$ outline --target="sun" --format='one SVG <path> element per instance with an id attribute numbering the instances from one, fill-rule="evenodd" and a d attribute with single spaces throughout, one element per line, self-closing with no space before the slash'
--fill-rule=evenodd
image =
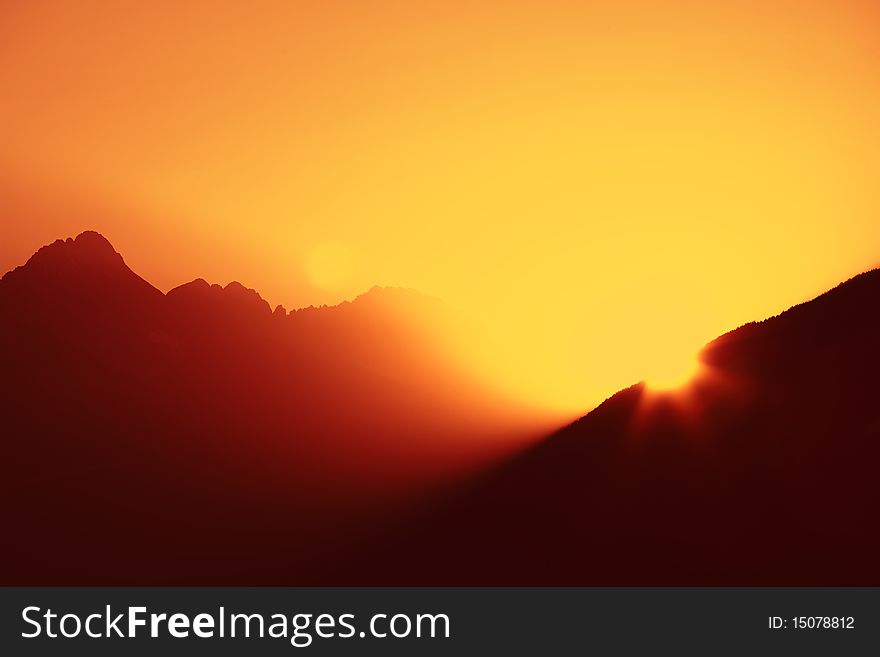
<path id="1" fill-rule="evenodd" d="M 702 367 L 696 354 L 683 355 L 673 352 L 658 354 L 644 378 L 645 385 L 649 389 L 656 392 L 673 391 L 683 387 L 692 381 L 697 375 Z"/>
<path id="2" fill-rule="evenodd" d="M 351 272 L 351 255 L 350 250 L 346 244 L 335 241 L 317 243 L 308 253 L 305 260 L 305 270 L 309 280 L 314 286 L 326 290 L 334 290 L 343 286 L 347 281 Z"/>

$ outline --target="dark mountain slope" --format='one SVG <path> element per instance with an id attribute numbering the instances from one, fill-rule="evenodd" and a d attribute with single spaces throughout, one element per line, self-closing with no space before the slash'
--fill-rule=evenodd
<path id="1" fill-rule="evenodd" d="M 359 568 L 350 575 L 363 583 L 659 585 L 711 584 L 716 585 L 880 585 L 880 486 L 877 479 L 880 451 L 880 270 L 860 275 L 814 300 L 766 321 L 741 327 L 708 344 L 702 353 L 703 373 L 684 391 L 663 396 L 638 385 L 618 393 L 585 417 L 468 487 L 454 492 L 397 531 L 399 549 L 388 551 L 388 541 L 369 556 L 374 569 Z"/>

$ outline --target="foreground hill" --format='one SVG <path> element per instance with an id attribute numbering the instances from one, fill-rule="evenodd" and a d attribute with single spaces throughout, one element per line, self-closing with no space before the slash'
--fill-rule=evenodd
<path id="1" fill-rule="evenodd" d="M 412 520 L 368 556 L 373 569 L 357 568 L 348 577 L 363 583 L 601 585 L 880 585 L 880 488 L 877 477 L 880 455 L 880 270 L 854 278 L 823 295 L 764 322 L 748 324 L 713 341 L 702 352 L 703 371 L 689 387 L 675 393 L 658 394 L 640 384 L 621 391 L 586 416 L 467 487 L 453 491 Z M 388 543 L 405 546 L 389 552 Z"/>

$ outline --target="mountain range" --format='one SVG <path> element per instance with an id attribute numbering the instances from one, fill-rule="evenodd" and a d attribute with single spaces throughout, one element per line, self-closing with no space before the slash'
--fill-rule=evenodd
<path id="1" fill-rule="evenodd" d="M 0 426 L 2 430 L 2 509 L 9 540 L 2 547 L 3 582 L 157 582 L 267 579 L 280 562 L 291 563 L 283 577 L 311 571 L 369 528 L 374 519 L 415 501 L 429 488 L 478 466 L 507 448 L 497 434 L 518 435 L 522 429 L 509 420 L 510 406 L 464 367 L 451 346 L 456 316 L 439 301 L 408 290 L 377 288 L 339 306 L 274 311 L 256 292 L 234 282 L 222 287 L 197 280 L 163 293 L 133 273 L 103 235 L 87 232 L 50 244 L 0 280 Z"/>
<path id="2" fill-rule="evenodd" d="M 657 393 L 640 383 L 617 393 L 575 423 L 537 439 L 520 409 L 491 390 L 457 357 L 448 334 L 460 329 L 442 303 L 409 290 L 375 288 L 350 303 L 288 312 L 236 282 L 222 287 L 198 279 L 164 294 L 132 272 L 105 237 L 90 231 L 49 245 L 0 280 L 0 401 L 2 510 L 6 539 L 1 549 L 3 584 L 70 584 L 853 585 L 880 584 L 877 469 L 880 433 L 877 399 L 880 358 L 880 271 L 867 272 L 805 304 L 723 335 L 703 348 L 699 376 L 681 392 Z"/>

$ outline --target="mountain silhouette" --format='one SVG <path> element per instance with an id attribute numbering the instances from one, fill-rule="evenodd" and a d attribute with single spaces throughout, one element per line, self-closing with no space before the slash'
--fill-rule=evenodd
<path id="1" fill-rule="evenodd" d="M 458 358 L 449 335 L 462 327 L 442 303 L 408 290 L 377 288 L 337 306 L 285 311 L 236 281 L 223 287 L 198 279 L 163 294 L 133 272 L 105 238 L 90 231 L 47 246 L 0 280 L 0 500 L 5 538 L 0 553 L 2 584 L 836 585 L 880 585 L 877 466 L 880 455 L 877 375 L 880 362 L 880 271 L 870 271 L 776 317 L 728 332 L 703 348 L 701 373 L 683 390 L 661 394 L 638 384 L 619 392 L 579 420 L 539 440 L 525 441 L 533 429 L 507 400 L 496 397 Z M 513 454 L 498 445 L 532 445 Z"/>
<path id="2" fill-rule="evenodd" d="M 880 544 L 878 468 L 880 461 L 880 416 L 877 404 L 880 343 L 880 269 L 856 277 L 817 298 L 767 320 L 742 326 L 709 343 L 701 353 L 702 373 L 684 390 L 661 395 L 639 384 L 619 392 L 584 417 L 506 463 L 420 512 L 368 556 L 372 569 L 356 566 L 347 579 L 369 584 L 570 585 L 880 585 Z"/>
<path id="3" fill-rule="evenodd" d="M 95 232 L 50 244 L 0 280 L 0 424 L 2 428 L 0 485 L 6 542 L 1 550 L 3 583 L 71 583 L 271 581 L 281 564 L 290 581 L 310 573 L 317 563 L 332 563 L 336 549 L 348 548 L 376 517 L 413 500 L 431 486 L 497 455 L 498 443 L 486 440 L 501 429 L 503 403 L 458 360 L 443 331 L 456 323 L 450 311 L 438 301 L 409 290 L 376 288 L 339 306 L 273 311 L 258 293 L 234 281 L 223 287 L 196 280 L 164 294 L 132 272 L 107 240 Z"/>

